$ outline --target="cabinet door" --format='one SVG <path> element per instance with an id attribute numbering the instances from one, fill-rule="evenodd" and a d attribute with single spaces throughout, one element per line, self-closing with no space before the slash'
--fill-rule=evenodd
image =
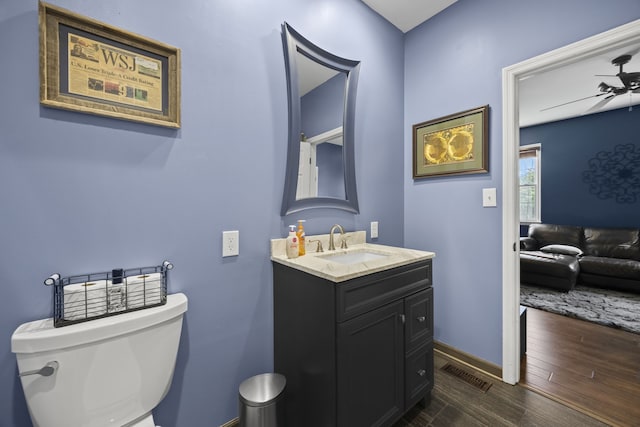
<path id="1" fill-rule="evenodd" d="M 404 305 L 402 300 L 361 315 L 348 321 L 338 324 L 337 374 L 338 380 L 338 427 L 355 427 L 388 426 L 404 412 L 404 326 L 402 320 Z"/>
<path id="2" fill-rule="evenodd" d="M 406 351 L 410 352 L 423 345 L 428 341 L 432 340 L 433 336 L 433 288 L 428 288 L 405 299 L 406 321 Z"/>

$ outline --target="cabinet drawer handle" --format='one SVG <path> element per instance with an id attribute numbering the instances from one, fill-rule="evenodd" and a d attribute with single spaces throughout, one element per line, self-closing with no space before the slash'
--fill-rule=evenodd
<path id="1" fill-rule="evenodd" d="M 424 316 L 419 316 L 418 318 L 417 316 L 417 321 L 421 323 L 426 321 L 426 317 Z"/>
<path id="2" fill-rule="evenodd" d="M 420 369 L 422 370 L 417 371 L 417 374 L 422 377 L 425 376 L 426 372 L 424 369 Z"/>

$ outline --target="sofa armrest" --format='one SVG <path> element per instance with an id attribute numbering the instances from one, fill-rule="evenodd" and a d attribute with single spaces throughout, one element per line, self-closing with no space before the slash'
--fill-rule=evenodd
<path id="1" fill-rule="evenodd" d="M 529 251 L 538 250 L 538 243 L 536 239 L 529 237 L 520 237 L 520 250 L 525 250 Z"/>

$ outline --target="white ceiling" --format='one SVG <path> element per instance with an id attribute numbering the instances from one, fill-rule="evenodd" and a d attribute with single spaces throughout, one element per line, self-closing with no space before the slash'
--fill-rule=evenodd
<path id="1" fill-rule="evenodd" d="M 612 59 L 624 54 L 630 54 L 634 56 L 623 68 L 625 72 L 640 72 L 640 45 L 631 45 L 623 49 L 613 50 L 558 68 L 522 80 L 519 85 L 520 103 L 519 113 L 521 126 L 527 126 L 549 122 L 640 104 L 640 93 L 619 95 L 608 101 L 603 107 L 588 111 L 606 97 L 606 95 L 595 96 L 601 93 L 597 86 L 602 82 L 614 86 L 621 86 L 620 78 L 614 76 L 619 72 L 618 67 L 611 64 Z M 368 6 L 405 33 L 432 17 L 456 2 L 458 0 L 361 0 Z M 568 104 L 548 109 L 564 103 Z M 596 76 L 607 75 L 612 77 Z"/>
<path id="2" fill-rule="evenodd" d="M 296 55 L 296 64 L 298 71 L 298 83 L 299 95 L 301 97 L 330 79 L 339 72 L 324 66 L 297 52 Z"/>
<path id="3" fill-rule="evenodd" d="M 621 49 L 611 50 L 550 71 L 532 76 L 521 81 L 519 85 L 520 105 L 519 111 L 520 117 L 520 126 L 527 126 L 565 119 L 640 104 L 640 93 L 628 93 L 616 96 L 607 101 L 603 100 L 608 96 L 599 90 L 598 85 L 602 82 L 612 86 L 623 87 L 622 83 L 616 75 L 619 71 L 619 67 L 610 63 L 613 59 L 625 54 L 633 55 L 630 61 L 622 67 L 625 73 L 640 72 L 640 44 L 636 44 Z M 606 102 L 605 106 L 598 106 L 602 102 Z"/>
<path id="4" fill-rule="evenodd" d="M 448 7 L 458 0 L 361 0 L 367 5 L 394 25 L 405 33 Z"/>

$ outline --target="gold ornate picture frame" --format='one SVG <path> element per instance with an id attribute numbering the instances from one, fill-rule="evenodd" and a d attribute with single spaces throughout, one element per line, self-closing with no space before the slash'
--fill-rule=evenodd
<path id="1" fill-rule="evenodd" d="M 40 103 L 45 106 L 64 109 L 174 128 L 180 128 L 180 50 L 176 48 L 45 3 L 39 2 L 40 73 Z"/>
<path id="2" fill-rule="evenodd" d="M 488 173 L 488 119 L 489 105 L 480 107 L 413 125 L 413 179 L 436 176 L 483 173 Z"/>

